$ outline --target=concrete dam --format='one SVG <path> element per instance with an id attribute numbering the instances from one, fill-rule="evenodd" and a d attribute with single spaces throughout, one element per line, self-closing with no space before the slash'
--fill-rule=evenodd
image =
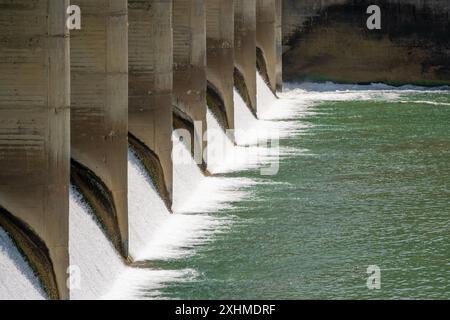
<path id="1" fill-rule="evenodd" d="M 1 299 L 73 299 L 100 298 L 112 280 L 107 274 L 131 269 L 139 260 L 139 253 L 153 230 L 144 228 L 157 222 L 144 218 L 136 205 L 141 204 L 150 212 L 160 210 L 170 216 L 179 194 L 190 185 L 177 183 L 175 176 L 186 174 L 174 165 L 173 149 L 179 138 L 173 131 L 189 133 L 188 154 L 195 165 L 188 181 L 210 176 L 206 152 L 196 152 L 208 148 L 204 133 L 209 126 L 208 114 L 213 115 L 222 130 L 235 129 L 235 92 L 239 93 L 247 111 L 256 118 L 258 114 L 258 80 L 274 96 L 282 89 L 281 0 L 41 0 L 0 0 L 0 241 L 7 254 L 1 256 L 0 293 Z M 89 293 L 76 293 L 81 282 Z M 107 270 L 101 275 L 88 277 L 102 269 Z M 147 194 L 140 183 L 150 189 Z M 231 133 L 230 144 L 236 144 Z"/>
<path id="2" fill-rule="evenodd" d="M 227 275 L 224 270 L 230 265 L 241 272 L 228 289 L 252 296 L 254 288 L 261 298 L 271 294 L 298 297 L 288 290 L 311 288 L 307 297 L 333 291 L 318 275 L 331 275 L 322 262 L 361 252 L 351 241 L 353 234 L 359 234 L 358 244 L 368 236 L 355 227 L 358 221 L 366 227 L 365 215 L 338 215 L 348 204 L 346 195 L 364 196 L 357 187 L 337 195 L 336 188 L 354 185 L 357 174 L 343 175 L 345 166 L 357 167 L 353 144 L 341 151 L 340 129 L 344 120 L 351 120 L 349 132 L 354 133 L 356 123 L 364 136 L 357 155 L 367 154 L 368 122 L 375 123 L 379 137 L 385 133 L 377 110 L 361 118 L 371 108 L 326 107 L 308 115 L 307 108 L 324 101 L 334 104 L 340 99 L 352 106 L 372 102 L 374 110 L 382 102 L 392 121 L 401 118 L 392 104 L 435 107 L 434 122 L 445 120 L 442 109 L 450 104 L 446 96 L 450 82 L 450 5 L 448 0 L 0 0 L 0 300 L 69 300 L 158 298 L 157 292 L 171 281 L 187 282 L 204 274 L 175 259 L 186 257 L 185 248 L 196 248 L 211 241 L 210 235 L 236 229 L 243 232 L 230 241 L 225 255 L 216 252 L 201 261 L 220 275 L 198 288 L 183 287 L 189 298 L 208 298 Z M 435 132 L 442 130 L 442 140 L 424 144 L 437 152 L 427 160 L 447 156 L 448 125 L 435 125 Z M 278 172 L 283 153 L 312 156 L 305 161 L 294 159 L 271 186 L 264 178 Z M 326 128 L 289 141 L 289 146 L 281 149 L 278 141 L 314 126 Z M 239 201 L 252 201 L 241 213 L 211 215 Z M 232 219 L 239 214 L 247 218 L 251 211 L 259 220 L 246 230 Z M 381 25 L 369 28 L 370 6 L 381 7 Z M 347 248 L 329 245 L 341 230 L 346 230 Z M 264 199 L 251 199 L 245 187 L 260 185 Z M 311 268 L 310 280 L 297 285 L 299 269 Z M 301 210 L 310 214 L 304 225 L 297 214 Z M 406 121 L 404 130 L 424 124 Z M 311 171 L 301 177 L 295 174 L 305 167 Z M 442 91 L 426 92 L 434 86 L 445 86 Z M 427 93 L 437 95 L 434 101 L 425 101 Z M 410 90 L 420 97 L 407 97 L 403 91 Z M 261 181 L 256 181 L 254 170 L 261 170 Z M 373 220 L 386 221 L 371 210 Z M 311 121 L 305 125 L 299 119 L 307 115 Z M 392 150 L 395 141 L 390 142 L 382 151 Z M 348 224 L 338 229 L 329 223 Z M 250 278 L 267 267 L 258 279 Z M 392 159 L 381 154 L 380 163 Z M 353 281 L 350 288 L 365 286 Z M 420 108 L 410 108 L 410 117 Z M 366 158 L 370 170 L 376 166 Z M 338 166 L 331 166 L 340 154 Z M 412 146 L 405 142 L 400 151 Z M 394 122 L 390 131 L 400 129 Z M 223 298 L 234 294 L 225 290 Z M 229 263 L 236 255 L 237 265 Z M 386 180 L 397 181 L 386 173 Z"/>

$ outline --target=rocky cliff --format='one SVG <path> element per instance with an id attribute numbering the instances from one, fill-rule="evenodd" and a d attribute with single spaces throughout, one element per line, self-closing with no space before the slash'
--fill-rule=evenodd
<path id="1" fill-rule="evenodd" d="M 430 85 L 450 84 L 450 2 L 446 0 L 326 0 L 283 0 L 283 42 L 284 48 L 283 63 L 284 81 L 321 80 L 358 83 L 383 82 L 397 85 L 408 83 Z M 366 23 L 370 15 L 366 13 L 368 5 L 377 4 L 381 10 L 381 30 L 368 30 Z"/>

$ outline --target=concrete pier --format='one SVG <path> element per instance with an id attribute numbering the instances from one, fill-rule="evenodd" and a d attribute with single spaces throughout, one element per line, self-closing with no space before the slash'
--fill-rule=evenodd
<path id="1" fill-rule="evenodd" d="M 206 49 L 205 0 L 173 0 L 173 47 L 174 71 L 173 78 L 174 125 L 174 129 L 185 129 L 190 131 L 193 139 L 191 146 L 196 145 L 206 147 L 206 143 L 203 139 L 203 134 L 207 128 L 206 117 L 206 89 L 207 85 L 206 72 Z M 202 125 L 194 127 L 194 121 Z M 198 161 L 205 162 L 201 159 L 195 159 Z"/>
<path id="2" fill-rule="evenodd" d="M 233 0 L 208 0 L 206 3 L 206 25 L 207 47 L 207 68 L 208 90 L 208 106 L 216 115 L 219 121 L 228 129 L 234 129 L 234 102 L 233 98 L 234 76 L 234 7 Z"/>
<path id="3" fill-rule="evenodd" d="M 252 113 L 257 116 L 256 70 L 260 70 L 274 93 L 281 88 L 281 0 L 0 0 L 0 227 L 7 232 L 35 273 L 50 299 L 67 299 L 71 296 L 67 285 L 69 266 L 69 191 L 72 183 L 92 208 L 102 229 L 125 262 L 131 262 L 128 245 L 128 151 L 130 145 L 147 170 L 167 207 L 171 210 L 173 195 L 173 129 L 187 129 L 192 137 L 191 143 L 194 158 L 204 173 L 208 174 L 205 154 L 208 107 L 214 114 L 224 129 L 235 129 L 234 92 L 235 86 Z M 81 29 L 67 30 L 68 5 L 80 6 L 81 12 Z"/>
<path id="4" fill-rule="evenodd" d="M 235 67 L 234 76 L 234 85 L 237 89 L 251 111 L 256 115 L 257 111 L 256 68 L 256 0 L 234 0 L 234 56 Z"/>
<path id="5" fill-rule="evenodd" d="M 100 222 L 116 248 L 125 259 L 128 255 L 128 233 L 127 190 L 128 128 L 128 53 L 127 0 L 100 1 L 84 0 L 74 0 L 71 4 L 80 6 L 82 14 L 82 29 L 71 31 L 71 127 L 72 179 L 94 209 Z"/>
<path id="6" fill-rule="evenodd" d="M 283 13 L 283 0 L 276 0 L 276 15 L 275 34 L 276 56 L 276 87 L 278 92 L 281 92 L 283 88 L 283 27 L 282 21 Z"/>
<path id="7" fill-rule="evenodd" d="M 0 226 L 9 233 L 40 279 L 49 297 L 53 299 L 68 299 L 69 293 L 66 284 L 66 272 L 69 265 L 68 250 L 68 234 L 69 212 L 68 196 L 69 180 L 69 107 L 70 95 L 69 40 L 65 22 L 68 1 L 43 0 L 29 1 L 0 0 L 0 169 Z M 7 273 L 0 276 L 7 277 Z"/>
<path id="8" fill-rule="evenodd" d="M 161 196 L 170 210 L 171 207 L 172 195 L 172 174 L 173 169 L 171 156 L 172 148 L 172 142 L 173 112 L 172 108 L 173 70 L 172 21 L 172 0 L 128 0 L 129 10 L 129 120 L 130 142 L 133 148 L 151 176 Z"/>
<path id="9" fill-rule="evenodd" d="M 257 0 L 257 7 L 256 12 L 257 20 L 256 25 L 257 59 L 258 69 L 269 86 L 274 93 L 279 89 L 281 80 L 281 54 L 282 50 L 281 43 L 281 0 Z"/>

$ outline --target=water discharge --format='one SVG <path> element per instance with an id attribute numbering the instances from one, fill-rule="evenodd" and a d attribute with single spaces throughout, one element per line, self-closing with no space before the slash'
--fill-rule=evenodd
<path id="1" fill-rule="evenodd" d="M 124 263 L 118 255 L 111 243 L 104 234 L 91 209 L 85 201 L 80 193 L 73 187 L 71 187 L 70 194 L 69 252 L 71 265 L 73 269 L 71 274 L 73 284 L 71 290 L 71 299 L 81 300 L 97 299 L 101 297 L 109 291 L 117 277 L 124 272 L 126 268 Z"/>
<path id="2" fill-rule="evenodd" d="M 307 148 L 304 154 L 283 160 L 280 173 L 272 178 L 265 178 L 266 184 L 254 184 L 252 198 L 237 203 L 220 215 L 234 217 L 234 224 L 227 234 L 208 245 L 208 249 L 182 260 L 179 264 L 185 266 L 195 265 L 202 277 L 183 284 L 172 283 L 163 291 L 171 299 L 319 299 L 424 298 L 449 298 L 448 280 L 448 218 L 449 136 L 449 91 L 444 88 L 432 89 L 410 86 L 397 88 L 374 84 L 369 86 L 350 86 L 331 84 L 306 84 L 298 86 L 288 85 L 271 111 L 265 113 L 265 119 L 280 119 L 284 122 L 297 122 L 303 124 L 298 135 L 294 134 L 281 141 L 281 145 L 297 149 Z M 366 267 L 375 264 L 381 266 L 384 277 L 382 290 L 377 292 L 366 289 Z M 254 171 L 238 173 L 244 177 L 255 177 Z"/>
<path id="3" fill-rule="evenodd" d="M 165 297 L 184 297 L 183 292 L 169 289 L 174 284 L 195 283 L 206 267 L 199 263 L 195 269 L 184 267 L 193 264 L 184 263 L 178 268 L 157 267 L 166 262 L 189 261 L 206 247 L 212 246 L 218 235 L 229 233 L 236 226 L 237 230 L 260 223 L 257 215 L 247 220 L 242 218 L 243 212 L 250 212 L 249 201 L 258 208 L 262 219 L 264 210 L 271 208 L 272 204 L 263 203 L 253 191 L 261 186 L 272 189 L 280 181 L 255 178 L 253 174 L 239 175 L 247 177 L 221 176 L 206 177 L 176 133 L 174 137 L 174 185 L 173 213 L 169 212 L 157 192 L 151 179 L 131 149 L 128 154 L 130 253 L 136 263 L 131 266 L 125 264 L 106 237 L 90 208 L 73 186 L 70 192 L 70 233 L 69 250 L 73 274 L 78 276 L 72 284 L 71 299 L 153 299 Z M 224 174 L 248 170 L 252 172 L 281 158 L 306 156 L 318 158 L 298 145 L 288 141 L 305 134 L 316 125 L 310 122 L 306 124 L 302 119 L 325 112 L 331 112 L 329 108 L 313 108 L 319 103 L 325 102 L 366 101 L 374 103 L 388 102 L 446 107 L 449 103 L 448 99 L 427 96 L 448 93 L 447 88 L 429 89 L 410 86 L 397 88 L 376 84 L 365 86 L 322 84 L 285 85 L 285 91 L 276 99 L 258 73 L 258 115 L 262 120 L 256 120 L 236 91 L 235 95 L 236 145 L 232 143 L 210 111 L 207 116 L 208 128 L 208 170 L 214 174 Z M 0 299 L 44 299 L 45 295 L 40 287 L 37 279 L 5 231 L 0 228 L 0 271 L 9 276 L 0 283 Z M 298 186 L 287 178 L 291 175 L 303 176 L 293 167 L 279 176 L 287 181 L 281 189 L 297 198 L 308 192 L 307 186 Z M 278 138 L 287 142 L 275 151 L 267 146 L 260 141 Z M 284 232 L 280 231 L 275 235 L 268 231 L 267 236 L 283 242 Z M 222 257 L 206 257 L 208 261 L 234 260 L 226 255 Z M 294 219 L 286 228 L 307 224 Z M 236 257 L 240 250 L 246 251 L 240 239 L 240 244 L 232 254 Z M 273 218 L 278 221 L 278 216 L 265 217 L 264 224 L 270 224 Z M 271 248 L 272 242 L 268 241 L 264 243 L 267 253 Z M 301 194 L 296 195 L 292 193 L 295 188 L 303 190 Z M 240 266 L 243 270 L 249 267 L 248 261 Z M 200 293 L 199 297 L 219 297 L 215 295 L 205 296 Z M 275 292 L 276 284 L 272 283 L 271 291 Z M 242 288 L 241 298 L 245 297 L 245 288 Z M 292 232 L 288 237 L 296 237 L 296 232 Z M 279 207 L 290 203 L 287 199 Z M 294 217 L 288 215 L 286 222 Z M 282 260 L 281 251 L 276 252 Z M 303 249 L 308 250 L 307 242 Z"/>
<path id="4" fill-rule="evenodd" d="M 41 300 L 46 298 L 46 294 L 41 287 L 38 279 L 18 250 L 9 236 L 1 227 L 0 230 L 0 273 L 8 276 L 2 277 L 0 284 L 0 300 L 15 300 L 19 299 L 36 300 Z"/>
<path id="5" fill-rule="evenodd" d="M 181 139 L 174 133 L 174 188 L 173 213 L 169 212 L 141 163 L 130 148 L 128 155 L 129 203 L 129 241 L 130 255 L 139 265 L 146 262 L 177 260 L 195 254 L 195 249 L 213 240 L 214 236 L 229 229 L 233 222 L 233 216 L 221 217 L 213 214 L 231 207 L 233 203 L 251 197 L 248 189 L 257 183 L 255 179 L 205 176 L 193 159 L 185 145 L 177 142 Z M 196 276 L 196 271 L 191 269 L 165 270 L 154 269 L 148 266 L 144 268 L 127 266 L 115 250 L 103 231 L 92 210 L 74 186 L 70 189 L 70 230 L 69 250 L 71 265 L 71 299 L 116 299 L 155 298 L 159 297 L 158 289 L 162 288 L 165 282 L 178 281 L 188 281 Z M 219 135 L 223 142 L 219 143 L 211 136 L 211 151 L 217 143 L 226 155 L 232 155 L 233 160 L 217 162 L 215 169 L 211 166 L 213 173 L 226 172 L 256 168 L 266 161 L 270 162 L 278 153 L 272 153 L 270 148 L 257 146 L 259 141 L 253 135 L 252 140 L 240 141 L 251 147 L 235 146 L 227 137 L 212 114 L 208 112 L 208 123 Z M 15 284 L 14 291 L 8 282 L 2 284 L 5 288 L 0 291 L 7 296 L 32 299 L 44 297 L 36 278 L 5 233 L 1 230 L 2 249 L 1 266 L 11 274 L 18 274 L 11 278 Z M 240 126 L 271 133 L 276 128 L 268 121 L 263 123 L 255 119 L 239 96 L 235 93 L 237 104 L 237 118 Z M 263 95 L 267 109 L 269 104 L 275 102 L 275 98 L 267 87 Z"/>

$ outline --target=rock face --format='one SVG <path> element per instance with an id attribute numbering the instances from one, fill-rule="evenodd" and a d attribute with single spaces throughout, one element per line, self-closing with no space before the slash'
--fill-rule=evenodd
<path id="1" fill-rule="evenodd" d="M 404 1 L 396 0 L 372 1 L 362 0 L 325 0 L 321 1 L 311 0 L 300 1 L 292 0 L 283 0 L 283 43 L 284 47 L 283 70 L 285 81 L 319 80 L 359 83 L 382 82 L 398 85 L 408 83 L 426 85 L 450 84 L 450 3 L 445 0 L 431 0 L 427 1 L 409 0 Z M 366 23 L 370 15 L 366 13 L 368 6 L 377 4 L 381 9 L 381 30 L 368 30 Z"/>

